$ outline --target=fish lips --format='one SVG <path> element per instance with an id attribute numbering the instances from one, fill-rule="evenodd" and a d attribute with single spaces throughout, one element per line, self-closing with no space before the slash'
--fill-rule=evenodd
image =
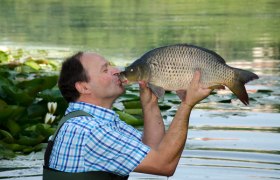
<path id="1" fill-rule="evenodd" d="M 126 77 L 126 72 L 124 71 L 123 71 L 118 74 L 119 80 L 122 81 L 120 82 L 124 84 L 128 84 L 128 79 Z"/>

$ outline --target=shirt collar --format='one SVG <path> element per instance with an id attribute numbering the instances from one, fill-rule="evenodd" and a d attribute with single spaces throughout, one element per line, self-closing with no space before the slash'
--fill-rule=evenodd
<path id="1" fill-rule="evenodd" d="M 94 117 L 98 119 L 109 121 L 113 121 L 117 120 L 119 116 L 118 115 L 115 111 L 99 106 L 83 102 L 71 102 L 68 107 L 66 111 L 66 115 L 67 114 L 73 111 L 81 110 L 86 112 L 90 114 Z"/>

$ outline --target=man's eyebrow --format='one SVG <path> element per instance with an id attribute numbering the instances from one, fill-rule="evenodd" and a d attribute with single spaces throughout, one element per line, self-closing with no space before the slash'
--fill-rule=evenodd
<path id="1" fill-rule="evenodd" d="M 101 69 L 107 68 L 109 64 L 108 63 L 107 61 L 106 63 L 104 63 L 101 67 Z"/>

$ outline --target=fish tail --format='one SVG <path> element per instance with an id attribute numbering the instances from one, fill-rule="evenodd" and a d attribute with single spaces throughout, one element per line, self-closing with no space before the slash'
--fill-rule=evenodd
<path id="1" fill-rule="evenodd" d="M 256 79 L 260 78 L 255 74 L 249 71 L 244 70 L 235 68 L 233 68 L 234 72 L 234 76 L 233 81 L 230 82 L 232 83 L 227 84 L 227 86 L 240 100 L 243 104 L 248 105 L 249 103 L 248 95 L 246 89 L 245 90 L 245 85 L 246 83 L 255 79 Z"/>

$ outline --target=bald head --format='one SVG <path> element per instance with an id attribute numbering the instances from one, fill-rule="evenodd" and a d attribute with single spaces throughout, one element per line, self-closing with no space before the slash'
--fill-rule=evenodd
<path id="1" fill-rule="evenodd" d="M 88 77 L 91 77 L 95 75 L 101 71 L 103 71 L 101 70 L 109 65 L 109 64 L 107 60 L 102 56 L 96 53 L 90 52 L 86 52 L 88 53 L 83 53 L 82 57 L 81 55 L 80 61 L 84 69 L 87 73 Z"/>
<path id="2" fill-rule="evenodd" d="M 96 53 L 90 52 L 87 52 L 83 53 L 80 59 L 81 64 L 82 64 L 85 69 L 88 69 L 88 65 L 90 64 L 94 65 L 93 64 L 100 62 L 104 62 L 106 61 L 107 63 L 107 60 L 103 57 L 100 55 Z M 91 66 L 90 68 L 92 68 Z"/>

